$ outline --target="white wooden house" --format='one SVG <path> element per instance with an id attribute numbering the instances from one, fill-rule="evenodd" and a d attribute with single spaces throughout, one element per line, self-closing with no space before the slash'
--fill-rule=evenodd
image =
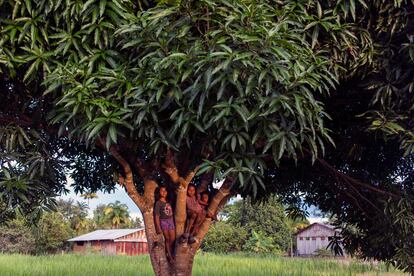
<path id="1" fill-rule="evenodd" d="M 302 229 L 295 234 L 296 236 L 297 246 L 296 255 L 301 256 L 310 256 L 315 254 L 318 249 L 326 249 L 330 241 L 332 236 L 334 236 L 336 231 L 338 235 L 340 231 L 334 228 L 332 225 L 320 223 L 314 223 Z"/>

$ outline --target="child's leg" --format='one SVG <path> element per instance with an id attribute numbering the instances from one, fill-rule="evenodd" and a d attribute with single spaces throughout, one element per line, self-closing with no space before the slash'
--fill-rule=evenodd
<path id="1" fill-rule="evenodd" d="M 205 211 L 200 211 L 202 212 L 197 213 L 197 216 L 195 221 L 193 230 L 191 234 L 193 236 L 197 234 L 202 223 L 204 222 L 206 215 Z"/>
<path id="2" fill-rule="evenodd" d="M 189 219 L 187 221 L 186 233 L 191 233 L 192 231 L 193 226 L 195 221 L 196 221 L 197 215 L 197 213 L 190 211 L 189 212 Z"/>
<path id="3" fill-rule="evenodd" d="M 171 246 L 170 247 L 171 242 L 169 232 L 169 230 L 163 230 L 163 233 L 165 241 L 165 248 L 167 256 L 167 259 L 170 261 L 172 257 Z"/>
<path id="4" fill-rule="evenodd" d="M 173 260 L 174 256 L 173 258 L 174 254 L 173 256 L 174 249 L 175 235 L 175 229 L 171 229 L 173 230 L 169 230 L 168 233 L 169 239 L 168 237 L 169 242 L 168 247 L 169 245 L 170 255 Z"/>

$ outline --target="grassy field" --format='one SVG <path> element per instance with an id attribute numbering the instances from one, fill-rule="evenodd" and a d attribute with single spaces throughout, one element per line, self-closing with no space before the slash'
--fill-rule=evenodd
<path id="1" fill-rule="evenodd" d="M 235 254 L 225 255 L 199 254 L 196 258 L 193 275 L 252 275 L 256 276 L 263 275 L 380 275 L 404 275 L 396 272 L 386 272 L 385 265 L 373 266 L 352 261 L 344 261 L 313 259 L 293 259 L 271 256 L 251 256 Z M 63 275 L 97 275 L 101 276 L 112 275 L 153 275 L 148 256 L 129 257 L 123 256 L 75 255 L 35 256 L 13 255 L 0 255 L 0 276 L 7 275 L 13 276 L 24 275 L 30 276 L 41 275 L 48 275 L 52 276 Z"/>

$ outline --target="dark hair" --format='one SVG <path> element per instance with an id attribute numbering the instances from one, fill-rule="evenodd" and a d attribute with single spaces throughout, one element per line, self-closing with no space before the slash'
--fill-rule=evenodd
<path id="1" fill-rule="evenodd" d="M 188 194 L 188 190 L 191 186 L 192 187 L 195 189 L 195 196 L 198 201 L 200 198 L 200 196 L 197 190 L 197 188 L 194 184 L 190 183 L 187 188 L 187 196 Z"/>
<path id="2" fill-rule="evenodd" d="M 165 185 L 161 185 L 157 187 L 154 192 L 155 193 L 154 197 L 155 195 L 155 202 L 159 200 L 160 198 L 160 189 L 163 188 L 167 191 L 167 200 L 168 202 L 168 197 L 170 194 L 167 187 Z"/>

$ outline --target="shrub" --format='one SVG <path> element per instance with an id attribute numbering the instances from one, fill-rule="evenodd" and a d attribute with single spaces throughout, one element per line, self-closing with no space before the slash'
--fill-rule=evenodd
<path id="1" fill-rule="evenodd" d="M 224 253 L 237 251 L 241 250 L 243 245 L 248 237 L 248 233 L 246 229 L 242 227 L 237 227 L 227 224 L 224 222 L 217 222 L 212 226 L 203 241 L 202 246 L 202 250 L 211 252 Z"/>

